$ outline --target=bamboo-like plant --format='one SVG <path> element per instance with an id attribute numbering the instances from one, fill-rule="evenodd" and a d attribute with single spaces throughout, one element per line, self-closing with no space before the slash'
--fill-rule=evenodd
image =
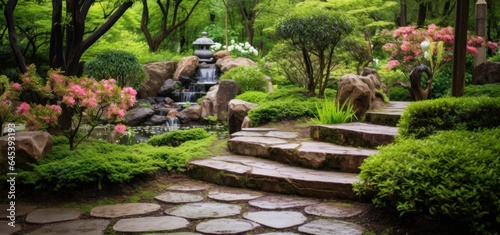
<path id="1" fill-rule="evenodd" d="M 311 119 L 311 122 L 315 124 L 337 124 L 350 122 L 358 119 L 355 115 L 356 109 L 355 111 L 351 103 L 347 100 L 341 105 L 335 100 L 328 100 L 325 96 L 324 103 L 316 105 L 317 116 Z"/>

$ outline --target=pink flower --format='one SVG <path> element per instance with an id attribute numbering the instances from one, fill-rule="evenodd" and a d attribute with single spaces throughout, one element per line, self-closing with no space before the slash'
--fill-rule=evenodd
<path id="1" fill-rule="evenodd" d="M 51 104 L 50 109 L 56 113 L 57 114 L 61 114 L 62 112 L 62 108 L 60 106 L 56 105 L 52 105 Z"/>
<path id="2" fill-rule="evenodd" d="M 29 113 L 30 111 L 30 105 L 28 103 L 24 102 L 20 104 L 16 111 L 17 113 L 21 115 L 25 115 Z"/>
<path id="3" fill-rule="evenodd" d="M 117 116 L 119 118 L 120 118 L 124 117 L 125 113 L 125 110 L 121 109 L 119 111 L 118 109 Z"/>
<path id="4" fill-rule="evenodd" d="M 54 72 L 49 75 L 52 80 L 55 82 L 53 83 L 60 83 L 58 84 L 62 83 L 62 75 L 58 74 Z"/>
<path id="5" fill-rule="evenodd" d="M 387 69 L 392 70 L 392 69 L 400 64 L 399 61 L 395 60 L 390 60 L 387 65 L 386 68 Z"/>
<path id="6" fill-rule="evenodd" d="M 21 85 L 18 83 L 14 83 L 10 86 L 15 90 L 21 90 Z"/>
<path id="7" fill-rule="evenodd" d="M 476 48 L 471 46 L 467 46 L 467 53 L 473 54 L 477 54 L 477 52 L 478 52 Z"/>
<path id="8" fill-rule="evenodd" d="M 414 60 L 414 57 L 410 55 L 409 56 L 405 56 L 404 59 L 406 61 L 410 61 Z"/>
<path id="9" fill-rule="evenodd" d="M 488 41 L 488 42 L 487 44 L 490 49 L 494 52 L 496 52 L 496 51 L 498 48 L 498 44 L 494 42 Z"/>
<path id="10" fill-rule="evenodd" d="M 117 133 L 122 134 L 122 135 L 125 134 L 126 130 L 127 129 L 125 125 L 121 124 L 119 124 L 115 126 L 114 129 Z"/>

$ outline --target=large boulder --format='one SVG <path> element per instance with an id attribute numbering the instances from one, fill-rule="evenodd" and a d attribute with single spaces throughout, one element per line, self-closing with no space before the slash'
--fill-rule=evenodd
<path id="1" fill-rule="evenodd" d="M 159 90 L 157 94 L 158 96 L 163 97 L 173 97 L 173 93 L 175 92 L 177 88 L 181 86 L 181 85 L 179 82 L 172 79 L 169 79 L 165 81 Z"/>
<path id="2" fill-rule="evenodd" d="M 240 58 L 225 57 L 221 58 L 216 61 L 216 65 L 222 73 L 223 73 L 235 67 L 242 66 L 256 66 L 257 64 L 253 61 L 247 58 L 239 57 Z"/>
<path id="3" fill-rule="evenodd" d="M 8 147 L 12 147 L 14 149 L 15 153 L 14 165 L 15 169 L 31 169 L 30 163 L 35 163 L 43 159 L 52 150 L 53 142 L 51 135 L 49 133 L 41 131 L 20 131 L 12 135 L 10 140 L 8 135 L 0 137 L 0 172 L 3 174 L 8 172 L 9 162 L 8 156 L 11 156 L 12 149 L 8 149 Z M 9 145 L 9 141 L 12 143 L 12 137 L 15 137 L 14 145 Z"/>
<path id="4" fill-rule="evenodd" d="M 172 79 L 176 68 L 176 62 L 170 61 L 162 61 L 160 62 L 155 62 L 142 65 L 144 69 L 148 75 L 148 79 L 143 83 L 142 87 L 138 89 L 137 98 L 142 98 L 151 97 L 155 97 L 160 88 L 167 79 Z"/>
<path id="5" fill-rule="evenodd" d="M 228 105 L 229 101 L 235 98 L 241 91 L 237 82 L 233 80 L 224 80 L 220 82 L 218 90 L 216 96 L 216 112 L 217 110 L 218 121 L 226 121 L 227 119 Z"/>
<path id="6" fill-rule="evenodd" d="M 213 57 L 216 62 L 219 59 L 227 57 L 230 57 L 230 53 L 229 51 L 223 50 L 224 51 L 219 51 L 215 53 L 214 53 Z"/>
<path id="7" fill-rule="evenodd" d="M 500 62 L 484 62 L 474 68 L 473 77 L 473 82 L 471 82 L 475 85 L 480 85 L 492 83 L 500 83 Z"/>
<path id="8" fill-rule="evenodd" d="M 375 69 L 366 67 L 362 70 L 361 75 L 361 76 L 365 76 L 369 77 L 372 81 L 376 89 L 380 89 L 381 90 L 388 96 L 389 96 L 389 90 L 386 84 L 382 82 L 380 77 L 378 73 Z"/>
<path id="9" fill-rule="evenodd" d="M 154 115 L 150 117 L 150 118 L 143 122 L 143 125 L 147 126 L 151 126 L 162 125 L 166 123 L 167 122 L 167 118 L 166 116 L 158 115 Z"/>
<path id="10" fill-rule="evenodd" d="M 229 102 L 228 107 L 229 107 L 227 120 L 230 134 L 240 131 L 242 129 L 242 125 L 245 124 L 245 126 L 249 126 L 249 121 L 248 116 L 247 118 L 248 111 L 259 106 L 256 104 L 237 99 L 234 99 Z M 245 121 L 245 119 L 248 119 L 248 120 Z"/>
<path id="11" fill-rule="evenodd" d="M 130 126 L 135 126 L 139 124 L 148 119 L 155 114 L 155 112 L 152 108 L 140 107 L 142 108 L 137 108 L 130 110 L 126 113 L 124 117 L 125 121 L 126 124 Z"/>
<path id="12" fill-rule="evenodd" d="M 356 116 L 359 117 L 363 116 L 371 107 L 372 103 L 375 99 L 375 87 L 373 83 L 372 79 L 366 76 L 361 76 L 353 74 L 348 74 L 341 77 L 340 82 L 338 88 L 337 95 L 336 99 L 339 104 L 343 104 L 347 99 L 353 106 L 354 110 L 356 110 Z"/>
<path id="13" fill-rule="evenodd" d="M 200 105 L 193 105 L 189 107 L 182 110 L 177 116 L 180 120 L 182 124 L 183 123 L 197 122 L 200 120 L 201 116 L 201 110 L 202 110 Z"/>
<path id="14" fill-rule="evenodd" d="M 216 104 L 217 104 L 216 97 L 218 91 L 219 85 L 215 85 L 210 87 L 203 100 L 202 101 L 201 106 L 202 110 L 201 115 L 202 118 L 206 118 L 210 116 L 214 116 L 217 115 Z"/>
<path id="15" fill-rule="evenodd" d="M 195 73 L 198 66 L 199 58 L 196 56 L 187 56 L 189 57 L 185 57 L 178 62 L 177 68 L 174 75 L 174 80 L 178 80 L 182 77 L 192 77 Z"/>

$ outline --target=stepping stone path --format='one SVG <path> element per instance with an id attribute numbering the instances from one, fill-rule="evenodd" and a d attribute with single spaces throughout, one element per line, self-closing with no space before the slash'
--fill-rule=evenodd
<path id="1" fill-rule="evenodd" d="M 151 213 L 160 210 L 161 206 L 157 204 L 151 203 L 127 203 L 125 204 L 105 205 L 96 207 L 91 210 L 90 214 L 95 217 L 106 218 L 115 218 L 134 215 L 141 215 Z"/>
<path id="2" fill-rule="evenodd" d="M 22 227 L 18 224 L 15 225 L 15 227 L 9 226 L 8 223 L 9 221 L 5 220 L 0 220 L 0 235 L 5 235 L 12 234 L 14 233 L 22 230 Z M 5 217 L 1 218 L 3 219 Z"/>
<path id="3" fill-rule="evenodd" d="M 232 216 L 240 214 L 242 208 L 238 205 L 222 203 L 208 202 L 203 203 L 192 203 L 172 208 L 165 210 L 165 213 L 170 215 L 182 217 L 192 219 L 197 219 L 216 218 Z"/>
<path id="4" fill-rule="evenodd" d="M 198 202 L 203 200 L 203 197 L 199 195 L 195 195 L 187 193 L 169 192 L 167 192 L 163 194 L 155 197 L 156 200 L 167 203 L 181 203 Z"/>
<path id="5" fill-rule="evenodd" d="M 250 231 L 255 227 L 250 221 L 239 219 L 216 219 L 200 223 L 196 227 L 196 231 L 209 234 L 238 234 Z"/>
<path id="6" fill-rule="evenodd" d="M 266 196 L 268 197 L 264 197 L 250 201 L 249 202 L 250 205 L 263 209 L 284 209 L 302 207 L 311 205 L 316 204 L 319 202 L 317 201 L 312 199 L 304 198 L 299 198 L 287 196 Z"/>
<path id="7" fill-rule="evenodd" d="M 324 202 L 326 203 L 314 204 L 316 205 L 307 206 L 304 211 L 308 214 L 313 215 L 324 217 L 346 218 L 355 216 L 360 214 L 369 206 L 365 205 L 357 205 L 344 203 L 334 202 Z"/>
<path id="8" fill-rule="evenodd" d="M 261 193 L 257 192 L 248 190 L 236 189 L 216 189 L 218 190 L 213 190 L 209 191 L 208 196 L 211 199 L 215 199 L 213 200 L 228 202 L 243 201 L 247 201 L 262 197 L 264 195 Z"/>
<path id="9" fill-rule="evenodd" d="M 117 222 L 113 227 L 113 231 L 124 232 L 148 232 L 170 230 L 174 230 L 187 227 L 190 224 L 188 220 L 182 218 L 170 216 L 162 216 L 160 217 L 145 217 L 137 218 L 121 219 L 117 221 Z"/>
<path id="10" fill-rule="evenodd" d="M 277 229 L 282 229 L 292 227 L 304 223 L 307 219 L 302 213 L 293 211 L 261 211 L 259 212 L 248 212 L 243 215 L 244 218 L 256 222 L 265 226 Z"/>
<path id="11" fill-rule="evenodd" d="M 104 234 L 104 230 L 109 226 L 110 222 L 111 221 L 99 219 L 90 219 L 88 220 L 77 220 L 51 224 L 46 225 L 32 232 L 25 234 L 28 235 L 49 235 L 60 234 L 83 235 L 100 235 Z"/>
<path id="12" fill-rule="evenodd" d="M 32 223 L 43 224 L 48 223 L 65 221 L 69 220 L 73 220 L 79 218 L 82 213 L 79 210 L 70 208 L 47 208 L 43 209 L 39 209 L 31 212 L 27 214 L 26 221 Z"/>
<path id="13" fill-rule="evenodd" d="M 359 225 L 343 221 L 337 220 L 333 220 L 319 219 L 306 224 L 299 227 L 298 230 L 305 233 L 309 234 L 320 235 L 330 234 L 349 235 L 361 235 L 364 233 L 365 229 Z"/>

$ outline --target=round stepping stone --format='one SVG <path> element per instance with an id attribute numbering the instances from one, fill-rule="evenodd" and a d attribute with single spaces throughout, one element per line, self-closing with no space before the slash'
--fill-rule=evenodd
<path id="1" fill-rule="evenodd" d="M 298 212 L 290 211 L 262 211 L 260 212 L 248 212 L 243 215 L 244 218 L 250 220 L 271 228 L 280 229 L 292 227 L 303 223 L 308 219 L 304 215 Z"/>
<path id="2" fill-rule="evenodd" d="M 23 216 L 36 209 L 36 206 L 34 205 L 26 204 L 22 203 L 22 204 L 17 203 L 13 208 L 8 204 L 0 204 L 0 218 L 5 218 L 8 216 L 10 216 L 10 211 L 14 211 L 16 217 L 21 216 Z M 11 209 L 9 212 L 8 209 Z"/>
<path id="3" fill-rule="evenodd" d="M 132 218 L 122 219 L 118 220 L 116 224 L 113 226 L 113 230 L 120 232 L 148 232 L 169 230 L 173 230 L 188 227 L 189 223 L 186 219 L 172 216 L 163 216 L 159 217 L 150 217 Z"/>
<path id="4" fill-rule="evenodd" d="M 3 219 L 0 223 L 0 234 L 3 235 L 9 235 L 19 231 L 22 229 L 20 224 L 14 223 L 15 227 L 9 226 L 8 223 L 12 221 L 8 220 L 10 221 L 3 221 Z"/>
<path id="5" fill-rule="evenodd" d="M 172 208 L 165 210 L 165 213 L 170 215 L 193 219 L 217 218 L 231 216 L 240 214 L 241 210 L 241 206 L 231 204 L 219 203 L 208 202 L 206 203 L 192 203 Z"/>
<path id="6" fill-rule="evenodd" d="M 105 218 L 114 218 L 133 215 L 141 215 L 153 212 L 160 210 L 161 206 L 157 204 L 151 203 L 127 203 L 123 204 L 108 205 L 98 206 L 94 208 L 90 211 L 91 216 Z"/>
<path id="7" fill-rule="evenodd" d="M 305 233 L 309 234 L 322 235 L 327 234 L 350 235 L 362 235 L 365 230 L 362 226 L 356 224 L 338 220 L 319 219 L 303 225 L 298 228 L 299 231 Z"/>
<path id="8" fill-rule="evenodd" d="M 333 202 L 324 202 L 326 203 L 321 203 L 309 206 L 304 209 L 307 214 L 320 216 L 324 217 L 328 217 L 345 218 L 352 217 L 360 214 L 368 207 L 361 205 L 356 205 L 347 203 Z"/>
<path id="9" fill-rule="evenodd" d="M 312 205 L 318 203 L 318 201 L 310 199 L 304 198 L 285 196 L 265 196 L 267 197 L 263 197 L 250 201 L 249 202 L 250 205 L 263 209 L 283 209 L 301 207 Z"/>
<path id="10" fill-rule="evenodd" d="M 83 235 L 102 235 L 108 226 L 110 222 L 108 220 L 92 219 L 87 220 L 77 220 L 59 223 L 45 225 L 42 227 L 32 232 L 25 234 L 28 235 L 49 235 L 60 234 Z"/>
<path id="11" fill-rule="evenodd" d="M 199 233 L 187 232 L 175 232 L 173 233 L 155 233 L 149 234 L 149 233 L 146 235 L 203 235 Z"/>
<path id="12" fill-rule="evenodd" d="M 78 209 L 68 208 L 46 208 L 44 209 L 40 209 L 33 211 L 28 214 L 26 218 L 26 222 L 42 224 L 47 223 L 64 221 L 78 219 L 82 213 Z"/>
<path id="13" fill-rule="evenodd" d="M 206 184 L 192 183 L 185 183 L 187 184 L 177 185 L 173 185 L 167 188 L 168 190 L 177 191 L 200 191 L 207 190 L 209 187 L 210 186 Z"/>
<path id="14" fill-rule="evenodd" d="M 222 201 L 230 202 L 237 201 L 247 201 L 255 199 L 263 196 L 263 194 L 258 192 L 246 190 L 232 189 L 217 189 L 209 191 L 208 197 L 215 200 Z"/>
<path id="15" fill-rule="evenodd" d="M 250 231 L 255 227 L 250 221 L 239 219 L 216 219 L 200 223 L 196 227 L 196 231 L 208 234 L 238 234 Z"/>
<path id="16" fill-rule="evenodd" d="M 299 235 L 301 234 L 286 232 L 272 232 L 270 233 L 266 233 L 256 234 L 259 235 Z"/>
<path id="17" fill-rule="evenodd" d="M 198 202 L 203 200 L 203 196 L 186 193 L 172 192 L 167 192 L 155 197 L 155 199 L 163 202 L 170 203 L 183 203 Z"/>

